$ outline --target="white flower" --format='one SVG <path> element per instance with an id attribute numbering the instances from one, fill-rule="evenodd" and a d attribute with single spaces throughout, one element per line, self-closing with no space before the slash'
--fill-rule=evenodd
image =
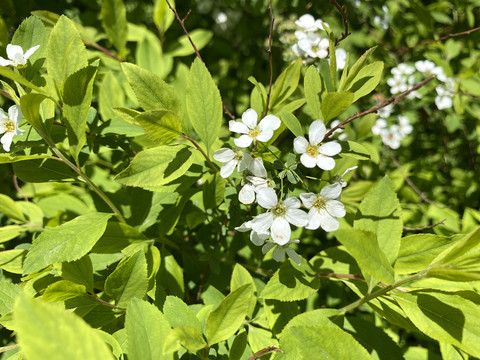
<path id="1" fill-rule="evenodd" d="M 336 141 L 332 141 L 319 146 L 326 133 L 326 128 L 324 124 L 321 120 L 316 120 L 310 125 L 309 132 L 309 142 L 303 137 L 296 137 L 294 140 L 294 148 L 297 153 L 302 154 L 300 160 L 303 165 L 308 168 L 312 168 L 316 166 L 324 170 L 332 170 L 335 166 L 335 160 L 331 156 L 337 155 L 341 150 L 341 146 Z"/>
<path id="2" fill-rule="evenodd" d="M 295 21 L 295 24 L 307 32 L 313 32 L 317 30 L 324 30 L 323 26 L 324 24 L 328 26 L 328 24 L 320 19 L 315 20 L 313 16 L 309 14 L 304 14 L 306 15 L 302 15 L 299 19 Z"/>
<path id="3" fill-rule="evenodd" d="M 451 108 L 453 104 L 453 99 L 452 101 L 451 93 L 447 90 L 437 85 L 436 90 L 438 95 L 435 99 L 435 103 L 436 105 L 439 110 L 447 108 Z"/>
<path id="4" fill-rule="evenodd" d="M 243 186 L 238 195 L 239 201 L 244 204 L 252 204 L 255 200 L 255 195 L 258 191 L 260 189 L 264 187 L 268 187 L 269 181 L 266 177 L 267 177 L 267 172 L 263 164 L 263 160 L 260 158 L 256 158 L 251 161 L 247 169 L 255 176 L 246 176 L 247 183 Z"/>
<path id="5" fill-rule="evenodd" d="M 21 108 L 16 105 L 12 105 L 8 110 L 8 115 L 0 108 L 0 134 L 4 134 L 1 139 L 1 144 L 3 145 L 3 149 L 7 152 L 9 152 L 10 148 L 14 135 L 23 135 L 25 131 L 18 128 L 18 125 L 22 116 Z"/>
<path id="6" fill-rule="evenodd" d="M 222 148 L 214 152 L 213 156 L 215 160 L 226 163 L 220 168 L 220 175 L 225 178 L 229 177 L 233 172 L 235 168 L 240 172 L 248 168 L 252 161 L 252 157 L 248 154 L 241 151 L 235 152 L 233 150 L 226 148 Z"/>
<path id="7" fill-rule="evenodd" d="M 335 50 L 336 62 L 336 66 L 338 71 L 339 70 L 344 69 L 346 63 L 347 55 L 346 51 L 344 49 L 340 48 L 339 48 Z"/>
<path id="8" fill-rule="evenodd" d="M 405 63 L 400 63 L 398 66 L 391 69 L 391 73 L 395 76 L 410 75 L 414 73 L 415 69 L 414 67 L 409 65 Z"/>
<path id="9" fill-rule="evenodd" d="M 7 44 L 6 50 L 7 56 L 9 60 L 0 57 L 0 66 L 7 66 L 11 65 L 15 67 L 22 67 L 26 65 L 29 57 L 41 46 L 39 45 L 35 46 L 29 49 L 24 53 L 22 47 L 17 45 Z"/>
<path id="10" fill-rule="evenodd" d="M 248 221 L 237 227 L 234 229 L 240 232 L 244 232 L 251 231 L 250 235 L 250 239 L 252 243 L 258 246 L 260 246 L 264 244 L 266 240 L 270 237 L 270 232 L 266 231 L 259 233 L 253 230 L 252 231 L 251 221 Z"/>
<path id="11" fill-rule="evenodd" d="M 377 113 L 380 118 L 384 118 L 384 119 L 389 117 L 393 111 L 393 103 L 390 104 L 381 108 L 377 110 Z"/>
<path id="12" fill-rule="evenodd" d="M 410 124 L 409 119 L 405 116 L 399 115 L 398 118 L 398 125 L 399 131 L 402 136 L 405 136 L 409 134 L 413 131 L 413 127 Z"/>
<path id="13" fill-rule="evenodd" d="M 380 25 L 382 29 L 387 30 L 389 26 L 390 20 L 391 22 L 391 17 L 388 13 L 389 10 L 387 6 L 383 4 L 382 9 L 382 14 L 381 16 L 377 15 L 374 17 L 373 21 L 375 25 Z"/>
<path id="14" fill-rule="evenodd" d="M 338 137 L 339 140 L 346 140 L 348 136 L 347 134 L 343 133 L 343 129 L 339 128 L 337 128 L 332 134 L 332 135 L 337 134 L 339 134 Z M 337 119 L 335 120 L 333 120 L 330 125 L 330 130 L 336 127 L 341 121 Z"/>
<path id="15" fill-rule="evenodd" d="M 235 145 L 242 148 L 250 146 L 253 140 L 257 140 L 261 142 L 266 142 L 272 138 L 274 131 L 280 127 L 281 123 L 280 119 L 273 115 L 266 115 L 257 126 L 258 116 L 254 109 L 247 109 L 242 116 L 242 122 L 231 120 L 229 123 L 229 127 L 230 131 L 243 134 L 238 138 L 234 140 Z"/>
<path id="16" fill-rule="evenodd" d="M 300 210 L 301 203 L 296 197 L 288 197 L 283 203 L 279 203 L 277 196 L 274 190 L 270 188 L 261 188 L 257 194 L 257 201 L 260 206 L 271 211 L 256 216 L 251 222 L 251 227 L 253 231 L 261 234 L 269 231 L 273 240 L 276 244 L 283 245 L 287 244 L 290 239 L 291 233 L 290 223 L 299 227 L 307 225 L 307 214 L 302 210 Z"/>
<path id="17" fill-rule="evenodd" d="M 308 216 L 308 224 L 305 228 L 313 230 L 320 228 L 328 232 L 337 230 L 339 226 L 339 221 L 335 218 L 344 217 L 346 213 L 344 206 L 341 202 L 337 200 L 340 196 L 342 187 L 339 183 L 334 183 L 334 184 L 326 186 L 320 191 L 320 194 L 308 193 L 300 194 L 300 198 L 305 206 L 310 209 Z"/>
<path id="18" fill-rule="evenodd" d="M 328 57 L 329 41 L 327 38 L 323 38 L 323 39 L 316 35 L 312 34 L 314 36 L 308 36 L 305 38 L 299 40 L 297 44 L 300 49 L 307 55 L 312 58 L 320 58 L 322 59 Z"/>
<path id="19" fill-rule="evenodd" d="M 287 253 L 288 257 L 298 265 L 301 266 L 301 259 L 299 255 L 293 249 L 288 246 L 294 243 L 299 243 L 299 239 L 292 239 L 287 244 L 283 245 L 279 245 L 274 242 L 270 241 L 266 242 L 262 249 L 263 254 L 265 254 L 269 251 L 276 246 L 272 254 L 273 259 L 278 262 L 282 262 L 285 257 L 285 252 Z"/>
<path id="20" fill-rule="evenodd" d="M 408 89 L 407 80 L 403 75 L 394 75 L 393 77 L 388 79 L 387 83 L 390 87 L 390 93 L 395 94 L 406 91 Z"/>
<path id="21" fill-rule="evenodd" d="M 400 146 L 400 142 L 403 138 L 403 137 L 400 132 L 399 126 L 395 125 L 391 125 L 390 129 L 386 129 L 380 133 L 380 135 L 384 144 L 388 146 L 392 149 L 398 149 Z"/>
<path id="22" fill-rule="evenodd" d="M 424 61 L 419 61 L 415 62 L 415 66 L 417 70 L 428 76 L 429 74 L 430 76 L 433 72 L 432 71 L 435 67 L 435 63 L 429 60 L 422 60 Z"/>
<path id="23" fill-rule="evenodd" d="M 377 119 L 375 124 L 372 128 L 372 133 L 376 135 L 380 135 L 381 133 L 387 129 L 387 123 L 385 119 L 380 118 L 378 119 Z"/>
<path id="24" fill-rule="evenodd" d="M 333 178 L 332 184 L 337 184 L 341 186 L 343 188 L 347 186 L 347 182 L 342 178 L 345 176 L 350 172 L 358 168 L 358 166 L 353 166 L 355 167 L 347 168 L 342 175 L 338 175 Z"/>

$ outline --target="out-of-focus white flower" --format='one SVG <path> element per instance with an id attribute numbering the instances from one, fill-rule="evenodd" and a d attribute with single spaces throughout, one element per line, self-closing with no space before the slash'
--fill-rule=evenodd
<path id="1" fill-rule="evenodd" d="M 452 96 L 450 92 L 442 87 L 437 85 L 436 89 L 437 95 L 435 99 L 435 103 L 438 109 L 440 110 L 448 108 L 451 108 L 453 104 Z"/>
<path id="2" fill-rule="evenodd" d="M 24 53 L 22 47 L 17 45 L 7 44 L 6 50 L 7 56 L 9 60 L 0 57 L 0 66 L 8 66 L 10 65 L 14 67 L 23 67 L 26 65 L 29 58 L 40 46 L 40 45 L 35 46 L 29 49 Z"/>
<path id="3" fill-rule="evenodd" d="M 341 70 L 344 69 L 346 62 L 347 57 L 347 53 L 344 49 L 340 48 L 339 48 L 335 50 L 336 62 L 336 64 L 337 70 Z"/>
<path id="4" fill-rule="evenodd" d="M 323 26 L 324 24 L 328 26 L 328 24 L 320 19 L 315 20 L 313 16 L 309 14 L 304 14 L 306 15 L 302 15 L 299 19 L 295 21 L 295 24 L 305 31 L 308 32 L 313 32 L 317 30 L 324 30 Z"/>
<path id="5" fill-rule="evenodd" d="M 405 63 L 401 63 L 396 67 L 392 68 L 391 71 L 392 75 L 397 76 L 410 75 L 414 73 L 415 69 L 416 68 Z"/>
<path id="6" fill-rule="evenodd" d="M 394 94 L 400 93 L 406 91 L 408 88 L 407 82 L 407 78 L 402 75 L 394 75 L 393 77 L 388 79 L 387 83 L 390 87 L 390 91 L 393 95 Z"/>
<path id="7" fill-rule="evenodd" d="M 215 17 L 215 22 L 218 24 L 223 24 L 227 22 L 228 18 L 226 14 L 227 13 L 222 12 L 218 12 L 218 13 Z"/>
<path id="8" fill-rule="evenodd" d="M 278 262 L 282 262 L 285 258 L 285 252 L 290 259 L 300 266 L 301 264 L 301 258 L 293 249 L 289 247 L 289 245 L 301 242 L 297 239 L 292 239 L 287 244 L 283 245 L 279 245 L 274 242 L 270 241 L 266 242 L 262 249 L 263 254 L 268 253 L 272 248 L 276 246 L 272 254 L 273 259 Z"/>
<path id="9" fill-rule="evenodd" d="M 419 61 L 415 62 L 415 66 L 417 70 L 428 76 L 429 74 L 430 76 L 433 72 L 431 71 L 435 68 L 436 64 L 429 60 L 422 60 L 424 61 Z"/>
<path id="10" fill-rule="evenodd" d="M 328 232 L 337 230 L 339 226 L 337 218 L 345 216 L 346 212 L 343 204 L 337 200 L 340 197 L 342 186 L 338 184 L 334 184 L 323 187 L 319 194 L 309 193 L 300 194 L 300 197 L 304 205 L 309 209 L 308 218 L 308 224 L 305 228 L 313 230 L 320 228 Z"/>
<path id="11" fill-rule="evenodd" d="M 399 127 L 398 125 L 393 125 L 388 129 L 386 129 L 380 133 L 380 135 L 384 144 L 388 146 L 392 149 L 397 149 L 400 147 L 400 143 L 403 137 L 400 132 Z"/>
<path id="12" fill-rule="evenodd" d="M 338 134 L 338 139 L 341 140 L 346 140 L 348 136 L 348 135 L 344 133 L 343 129 L 339 128 L 332 133 L 332 135 Z M 333 120 L 330 125 L 330 129 L 332 129 L 339 125 L 341 121 L 337 119 L 335 120 Z"/>
<path id="13" fill-rule="evenodd" d="M 222 148 L 214 152 L 213 156 L 215 160 L 226 163 L 221 166 L 220 173 L 221 177 L 226 178 L 230 176 L 233 172 L 236 166 L 238 172 L 245 171 L 243 170 L 247 169 L 252 161 L 252 157 L 247 153 L 241 151 L 235 152 L 233 150 L 226 148 Z"/>
<path id="14" fill-rule="evenodd" d="M 385 119 L 380 118 L 378 119 L 377 119 L 375 124 L 372 128 L 372 133 L 376 135 L 380 135 L 383 131 L 387 129 L 387 123 Z"/>
<path id="15" fill-rule="evenodd" d="M 269 188 L 261 188 L 257 194 L 257 201 L 260 206 L 271 211 L 257 215 L 251 222 L 251 227 L 253 231 L 261 234 L 269 231 L 274 242 L 280 245 L 286 245 L 290 239 L 291 233 L 290 223 L 298 227 L 307 225 L 307 215 L 304 211 L 299 209 L 301 203 L 296 197 L 288 197 L 283 203 L 278 201 L 277 195 L 273 189 Z"/>
<path id="16" fill-rule="evenodd" d="M 379 117 L 384 119 L 389 117 L 393 111 L 393 103 L 390 104 L 381 108 L 377 110 L 377 113 Z"/>
<path id="17" fill-rule="evenodd" d="M 398 118 L 398 128 L 400 133 L 403 137 L 409 134 L 413 131 L 413 127 L 410 124 L 409 119 L 405 116 L 399 115 Z"/>
<path id="18" fill-rule="evenodd" d="M 297 153 L 301 154 L 300 161 L 305 167 L 310 168 L 317 166 L 323 170 L 332 170 L 335 166 L 335 161 L 332 157 L 341 152 L 341 145 L 335 141 L 328 142 L 322 145 L 319 144 L 323 139 L 326 133 L 326 128 L 321 120 L 316 120 L 310 125 L 309 132 L 309 140 L 307 141 L 305 137 L 296 137 L 294 140 L 294 148 Z"/>
<path id="19" fill-rule="evenodd" d="M 376 15 L 373 20 L 374 24 L 381 27 L 382 29 L 387 30 L 389 26 L 390 20 L 391 22 L 391 17 L 389 14 L 389 10 L 387 6 L 383 4 L 382 9 L 382 14 L 380 15 Z"/>
<path id="20" fill-rule="evenodd" d="M 243 134 L 238 138 L 234 140 L 235 145 L 242 148 L 250 146 L 255 139 L 261 142 L 265 142 L 271 139 L 275 130 L 279 128 L 281 124 L 281 122 L 279 118 L 273 115 L 267 115 L 257 124 L 258 120 L 258 116 L 255 110 L 249 109 L 242 114 L 242 122 L 231 120 L 229 123 L 229 129 L 230 131 Z"/>
<path id="21" fill-rule="evenodd" d="M 1 139 L 1 143 L 5 151 L 9 152 L 14 135 L 23 135 L 25 131 L 18 128 L 19 123 L 22 116 L 21 108 L 16 105 L 12 105 L 8 110 L 8 115 L 0 108 L 0 134 L 4 134 Z"/>
<path id="22" fill-rule="evenodd" d="M 312 39 L 312 37 L 303 38 L 298 41 L 298 47 L 307 55 L 312 58 L 318 58 L 322 59 L 328 57 L 329 41 L 327 38 L 321 38 L 317 36 L 316 39 Z"/>

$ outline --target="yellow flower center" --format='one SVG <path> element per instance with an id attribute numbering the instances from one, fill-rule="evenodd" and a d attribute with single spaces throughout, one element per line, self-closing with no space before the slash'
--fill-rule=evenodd
<path id="1" fill-rule="evenodd" d="M 285 205 L 281 204 L 278 204 L 272 208 L 272 213 L 273 213 L 275 217 L 282 217 L 286 215 L 287 209 Z"/>
<path id="2" fill-rule="evenodd" d="M 254 128 L 256 129 L 253 129 L 248 132 L 248 136 L 254 139 L 260 135 L 260 130 L 258 128 Z"/>
<path id="3" fill-rule="evenodd" d="M 7 121 L 5 125 L 5 131 L 8 132 L 15 132 L 15 125 L 13 121 Z"/>
<path id="4" fill-rule="evenodd" d="M 319 155 L 318 147 L 314 145 L 310 144 L 307 147 L 306 152 L 308 155 L 315 158 L 316 157 Z"/>
<path id="5" fill-rule="evenodd" d="M 315 207 L 317 209 L 321 209 L 325 208 L 326 203 L 327 201 L 323 198 L 319 196 L 319 197 L 316 198 L 313 203 L 313 207 Z"/>
<path id="6" fill-rule="evenodd" d="M 242 151 L 238 151 L 235 155 L 234 159 L 238 161 L 241 161 L 243 158 L 243 153 Z"/>

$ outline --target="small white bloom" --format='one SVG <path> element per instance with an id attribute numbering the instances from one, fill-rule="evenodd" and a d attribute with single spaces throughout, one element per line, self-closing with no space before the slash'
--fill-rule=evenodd
<path id="1" fill-rule="evenodd" d="M 397 76 L 410 75 L 414 73 L 415 69 L 416 68 L 405 63 L 401 63 L 396 67 L 392 68 L 391 73 L 393 74 L 391 75 Z"/>
<path id="2" fill-rule="evenodd" d="M 322 59 L 328 57 L 329 41 L 326 37 L 322 39 L 318 35 L 314 40 L 312 36 L 298 40 L 298 47 L 307 55 L 312 58 L 320 58 Z"/>
<path id="3" fill-rule="evenodd" d="M 290 240 L 291 232 L 290 224 L 300 227 L 307 225 L 307 215 L 304 211 L 299 209 L 301 204 L 297 198 L 293 197 L 287 198 L 283 203 L 279 203 L 277 196 L 274 190 L 270 188 L 261 188 L 257 194 L 257 201 L 260 206 L 271 211 L 257 215 L 251 222 L 251 227 L 253 231 L 261 234 L 269 231 L 274 242 L 280 245 L 285 245 Z"/>
<path id="4" fill-rule="evenodd" d="M 344 69 L 346 63 L 347 55 L 346 51 L 344 49 L 340 48 L 339 48 L 335 50 L 336 62 L 336 64 L 337 70 L 341 70 Z"/>
<path id="5" fill-rule="evenodd" d="M 266 231 L 259 233 L 253 230 L 252 231 L 251 221 L 248 221 L 237 227 L 234 229 L 240 232 L 244 232 L 251 231 L 250 236 L 250 241 L 257 246 L 262 246 L 265 242 L 270 236 L 270 232 Z"/>
<path id="6" fill-rule="evenodd" d="M 319 145 L 326 133 L 326 128 L 324 124 L 321 120 L 316 120 L 310 125 L 309 132 L 309 141 L 307 141 L 305 137 L 296 137 L 294 140 L 294 148 L 297 153 L 301 154 L 300 161 L 305 167 L 310 168 L 317 166 L 323 170 L 332 170 L 335 166 L 335 161 L 332 157 L 341 152 L 341 145 L 335 141 L 328 142 L 322 145 Z"/>
<path id="7" fill-rule="evenodd" d="M 272 254 L 272 258 L 278 262 L 282 262 L 285 257 L 285 252 L 287 253 L 288 257 L 298 265 L 301 266 L 301 259 L 299 255 L 291 248 L 288 246 L 294 243 L 299 243 L 299 239 L 292 239 L 287 244 L 283 245 L 279 245 L 274 242 L 270 241 L 266 242 L 262 249 L 263 254 L 268 253 L 272 248 L 276 246 Z"/>
<path id="8" fill-rule="evenodd" d="M 424 61 L 419 61 L 415 62 L 415 66 L 417 70 L 421 72 L 425 75 L 427 76 L 432 74 L 432 71 L 435 67 L 435 63 L 429 60 L 422 60 Z"/>
<path id="9" fill-rule="evenodd" d="M 345 170 L 343 174 L 339 176 L 340 175 L 335 176 L 331 181 L 332 185 L 337 184 L 343 188 L 347 186 L 347 182 L 342 178 L 345 176 L 350 172 L 358 168 L 358 166 L 353 166 L 355 167 L 348 168 Z"/>
<path id="10" fill-rule="evenodd" d="M 305 228 L 313 230 L 320 228 L 328 232 L 337 230 L 339 226 L 339 221 L 335 218 L 344 217 L 346 213 L 344 206 L 341 202 L 337 200 L 340 197 L 342 186 L 337 183 L 323 187 L 319 194 L 309 193 L 300 194 L 300 198 L 305 206 L 310 209 L 308 216 L 308 224 Z"/>
<path id="11" fill-rule="evenodd" d="M 390 93 L 395 94 L 406 91 L 408 88 L 407 82 L 407 78 L 402 75 L 394 75 L 394 77 L 387 79 L 387 83 L 390 87 Z"/>
<path id="12" fill-rule="evenodd" d="M 348 135 L 343 132 L 343 129 L 339 128 L 337 128 L 332 134 L 332 135 L 337 134 L 339 134 L 338 137 L 339 140 L 346 140 L 348 136 Z M 341 121 L 337 119 L 335 120 L 333 120 L 330 125 L 330 130 L 334 128 L 338 125 L 339 125 Z"/>
<path id="13" fill-rule="evenodd" d="M 24 53 L 22 47 L 17 45 L 7 44 L 6 50 L 7 56 L 9 60 L 0 57 L 0 66 L 7 66 L 11 65 L 14 67 L 22 67 L 26 65 L 29 57 L 41 46 L 39 45 L 35 46 L 29 49 Z"/>
<path id="14" fill-rule="evenodd" d="M 252 161 L 252 157 L 248 154 L 242 151 L 234 152 L 233 150 L 226 148 L 222 148 L 214 152 L 213 156 L 215 160 L 226 163 L 220 168 L 220 175 L 225 178 L 229 177 L 233 172 L 236 166 L 238 173 L 248 168 Z"/>
<path id="15" fill-rule="evenodd" d="M 437 96 L 435 99 L 435 103 L 437 107 L 440 111 L 442 109 L 451 108 L 453 104 L 453 102 L 452 97 L 450 92 L 440 86 L 436 87 Z"/>
<path id="16" fill-rule="evenodd" d="M 274 131 L 280 127 L 281 123 L 280 119 L 273 115 L 267 115 L 257 125 L 258 117 L 256 111 L 252 109 L 247 109 L 242 116 L 242 122 L 231 120 L 229 123 L 229 127 L 230 131 L 243 134 L 238 138 L 234 140 L 235 145 L 242 148 L 250 146 L 255 139 L 261 142 L 266 142 L 272 138 Z"/>
<path id="17" fill-rule="evenodd" d="M 377 25 L 381 26 L 382 29 L 387 30 L 389 26 L 389 24 L 391 20 L 391 16 L 388 14 L 389 10 L 387 6 L 383 4 L 382 9 L 382 14 L 380 15 L 376 15 L 373 20 L 374 24 Z"/>
<path id="18" fill-rule="evenodd" d="M 244 204 L 252 204 L 255 200 L 255 195 L 258 191 L 260 189 L 268 186 L 270 180 L 266 179 L 267 175 L 267 172 L 263 164 L 263 160 L 260 158 L 256 158 L 251 161 L 247 169 L 255 176 L 246 176 L 247 183 L 243 186 L 238 195 L 239 201 Z"/>
<path id="19" fill-rule="evenodd" d="M 302 15 L 299 19 L 295 21 L 295 24 L 305 31 L 306 32 L 313 32 L 317 30 L 324 30 L 323 26 L 325 23 L 328 27 L 328 24 L 319 19 L 317 21 L 312 15 L 308 14 L 304 14 L 306 15 Z"/>
<path id="20" fill-rule="evenodd" d="M 372 128 L 372 133 L 376 135 L 380 135 L 383 131 L 387 129 L 387 123 L 385 119 L 380 118 L 378 119 L 377 119 L 375 124 Z"/>
<path id="21" fill-rule="evenodd" d="M 1 144 L 3 145 L 3 149 L 7 152 L 9 152 L 10 148 L 14 135 L 23 135 L 25 131 L 18 128 L 19 123 L 22 116 L 21 108 L 16 105 L 12 105 L 8 110 L 8 115 L 0 108 L 0 134 L 4 134 L 1 139 Z"/>
<path id="22" fill-rule="evenodd" d="M 389 117 L 393 111 L 393 103 L 383 107 L 376 111 L 379 117 L 384 119 Z"/>
<path id="23" fill-rule="evenodd" d="M 388 129 L 386 129 L 380 133 L 380 135 L 384 144 L 388 146 L 392 149 L 398 149 L 400 146 L 400 141 L 401 141 L 403 137 L 400 132 L 399 128 L 397 125 L 393 125 Z"/>
<path id="24" fill-rule="evenodd" d="M 398 125 L 399 131 L 402 136 L 405 136 L 409 134 L 413 131 L 413 127 L 410 124 L 409 119 L 405 116 L 399 115 L 398 118 Z"/>

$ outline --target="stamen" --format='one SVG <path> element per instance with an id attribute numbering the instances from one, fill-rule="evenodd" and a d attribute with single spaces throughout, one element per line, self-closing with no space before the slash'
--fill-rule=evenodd
<path id="1" fill-rule="evenodd" d="M 309 155 L 314 158 L 318 156 L 319 154 L 318 147 L 311 144 L 310 144 L 307 146 L 306 153 Z"/>
<path id="2" fill-rule="evenodd" d="M 313 203 L 313 207 L 315 207 L 317 209 L 321 209 L 325 208 L 326 202 L 327 202 L 324 198 L 319 196 L 319 197 L 316 198 Z"/>
<path id="3" fill-rule="evenodd" d="M 13 121 L 7 121 L 5 125 L 5 131 L 8 132 L 15 132 L 15 125 Z"/>
<path id="4" fill-rule="evenodd" d="M 282 204 L 278 204 L 272 208 L 272 213 L 273 213 L 275 217 L 282 217 L 286 215 L 287 210 L 286 206 Z"/>

